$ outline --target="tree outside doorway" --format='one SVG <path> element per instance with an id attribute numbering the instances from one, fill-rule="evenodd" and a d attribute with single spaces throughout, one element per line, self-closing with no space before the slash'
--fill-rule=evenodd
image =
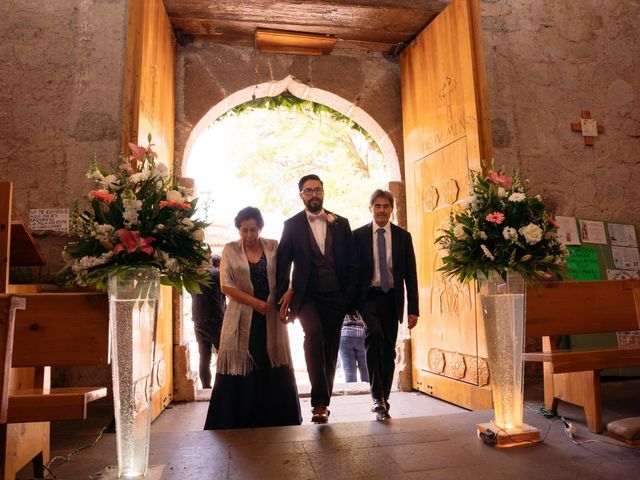
<path id="1" fill-rule="evenodd" d="M 303 208 L 298 193 L 297 183 L 300 177 L 309 173 L 316 173 L 323 179 L 325 191 L 325 207 L 348 218 L 353 229 L 371 221 L 368 205 L 369 195 L 377 188 L 388 188 L 389 181 L 382 154 L 376 143 L 366 131 L 347 117 L 324 105 L 299 99 L 287 92 L 275 97 L 265 97 L 242 104 L 224 114 L 209 125 L 193 143 L 184 174 L 194 179 L 200 202 L 199 214 L 211 224 L 206 234 L 214 253 L 221 253 L 224 244 L 239 238 L 233 220 L 240 208 L 253 205 L 261 210 L 265 220 L 262 237 L 280 239 L 284 220 Z M 303 335 L 300 325 L 298 320 L 288 327 L 296 377 L 299 385 L 309 384 L 302 347 Z M 190 296 L 185 294 L 183 307 L 185 340 L 189 342 L 191 370 L 197 370 L 198 356 L 191 319 Z M 342 381 L 340 369 L 335 382 Z"/>

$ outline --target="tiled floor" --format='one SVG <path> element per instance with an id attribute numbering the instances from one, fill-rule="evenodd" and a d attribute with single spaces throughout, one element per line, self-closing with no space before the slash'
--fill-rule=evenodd
<path id="1" fill-rule="evenodd" d="M 500 450 L 484 444 L 476 435 L 476 425 L 491 419 L 492 411 L 470 412 L 418 393 L 393 393 L 391 399 L 393 419 L 385 422 L 373 422 L 368 395 L 334 396 L 330 424 L 321 426 L 310 424 L 308 399 L 301 399 L 305 420 L 302 426 L 220 431 L 201 431 L 208 403 L 200 402 L 173 405 L 154 422 L 152 430 L 150 464 L 163 465 L 164 479 L 300 480 L 381 479 L 403 480 L 442 479 L 454 480 L 467 478 L 499 480 L 506 479 L 574 479 L 601 480 L 615 478 L 633 478 L 640 469 L 640 449 L 628 447 L 603 435 L 594 435 L 587 431 L 581 410 L 562 403 L 559 412 L 578 427 L 574 441 L 565 434 L 562 422 L 549 420 L 536 412 L 540 404 L 542 389 L 536 386 L 526 390 L 525 422 L 540 429 L 544 442 L 534 446 Z M 116 462 L 114 434 L 105 434 L 95 445 L 73 454 L 68 462 L 56 462 L 52 467 L 58 479 L 82 479 Z M 629 416 L 640 416 L 640 380 L 603 384 L 603 418 L 605 422 Z M 92 441 L 106 417 L 102 412 L 83 422 L 66 422 L 54 425 L 52 432 L 52 456 L 65 454 Z M 26 469 L 20 479 L 30 478 Z"/>

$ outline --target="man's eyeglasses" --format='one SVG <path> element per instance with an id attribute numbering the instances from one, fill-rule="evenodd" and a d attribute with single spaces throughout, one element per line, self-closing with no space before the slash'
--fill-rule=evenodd
<path id="1" fill-rule="evenodd" d="M 300 192 L 306 195 L 309 196 L 313 194 L 319 195 L 323 193 L 323 188 L 319 187 L 315 187 L 317 188 L 305 188 Z"/>

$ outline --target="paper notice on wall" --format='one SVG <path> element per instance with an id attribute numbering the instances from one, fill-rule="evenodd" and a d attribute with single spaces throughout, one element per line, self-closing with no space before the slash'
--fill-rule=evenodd
<path id="1" fill-rule="evenodd" d="M 612 245 L 621 246 L 634 247 L 638 246 L 636 238 L 634 226 L 627 224 L 623 224 L 609 223 L 608 225 L 609 235 Z"/>
<path id="2" fill-rule="evenodd" d="M 579 222 L 580 233 L 581 239 L 583 243 L 602 244 L 607 244 L 607 240 L 603 221 L 593 221 L 580 219 Z"/>
<path id="3" fill-rule="evenodd" d="M 607 280 L 616 280 L 635 279 L 640 278 L 640 271 L 634 270 L 627 270 L 607 269 Z"/>
<path id="4" fill-rule="evenodd" d="M 615 267 L 618 269 L 628 269 L 635 270 L 640 269 L 640 253 L 638 248 L 630 247 L 624 247 L 612 246 L 612 253 Z"/>
<path id="5" fill-rule="evenodd" d="M 581 247 L 572 246 L 568 247 L 569 255 L 566 259 L 566 266 L 569 279 L 574 280 L 598 280 L 601 278 L 598 260 L 598 253 L 594 247 Z"/>
<path id="6" fill-rule="evenodd" d="M 33 231 L 43 230 L 64 232 L 68 232 L 70 213 L 70 209 L 32 209 L 29 213 L 29 228 Z"/>
<path id="7" fill-rule="evenodd" d="M 577 227 L 576 218 L 572 217 L 556 216 L 555 219 L 559 226 L 558 231 L 558 236 L 560 241 L 565 245 L 578 245 L 581 243 Z"/>

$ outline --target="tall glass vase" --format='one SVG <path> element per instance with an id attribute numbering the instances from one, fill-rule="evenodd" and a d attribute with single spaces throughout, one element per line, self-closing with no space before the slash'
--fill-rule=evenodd
<path id="1" fill-rule="evenodd" d="M 514 271 L 507 271 L 506 280 L 495 272 L 491 272 L 488 278 L 479 272 L 480 295 L 486 340 L 488 362 L 494 410 L 493 424 L 508 432 L 521 428 L 523 424 L 523 406 L 524 366 L 523 361 L 525 326 L 525 282 L 522 276 Z"/>
<path id="2" fill-rule="evenodd" d="M 129 269 L 110 275 L 108 285 L 111 337 L 112 369 L 118 467 L 118 478 L 143 478 L 146 474 L 148 466 L 150 431 L 152 413 L 151 400 L 153 375 L 152 374 L 158 299 L 160 288 L 160 273 L 157 268 L 149 267 Z"/>

